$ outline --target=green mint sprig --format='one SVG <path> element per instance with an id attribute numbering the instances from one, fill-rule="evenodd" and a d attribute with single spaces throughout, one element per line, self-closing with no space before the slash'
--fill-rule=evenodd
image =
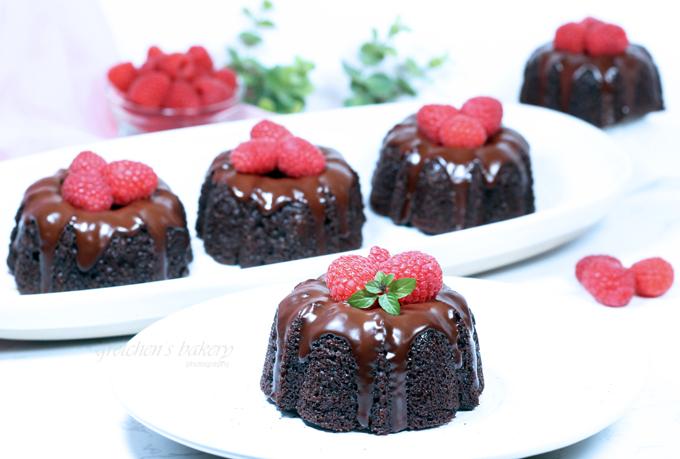
<path id="1" fill-rule="evenodd" d="M 374 304 L 377 298 L 380 306 L 389 314 L 396 315 L 400 315 L 400 305 L 398 300 L 407 296 L 412 293 L 416 285 L 416 279 L 410 278 L 403 278 L 394 280 L 395 274 L 385 274 L 379 270 L 374 280 L 366 283 L 365 288 L 354 293 L 348 300 L 350 305 L 362 309 L 370 307 Z"/>
<path id="2" fill-rule="evenodd" d="M 376 29 L 372 29 L 372 40 L 361 45 L 357 56 L 363 67 L 354 67 L 344 61 L 342 63 L 344 71 L 350 77 L 350 88 L 353 95 L 344 101 L 344 106 L 352 106 L 382 103 L 394 101 L 401 96 L 417 96 L 417 91 L 413 84 L 416 79 L 430 81 L 427 75 L 428 71 L 438 68 L 448 60 L 448 53 L 438 57 L 431 58 L 427 64 L 421 67 L 414 59 L 407 57 L 401 62 L 394 64 L 392 70 L 384 68 L 378 69 L 378 66 L 386 67 L 390 59 L 395 60 L 399 55 L 393 44 L 393 40 L 399 33 L 412 30 L 407 26 L 402 24 L 399 15 L 390 27 L 386 39 L 381 40 Z"/>
<path id="3" fill-rule="evenodd" d="M 243 79 L 246 89 L 244 101 L 266 110 L 281 113 L 293 113 L 303 111 L 306 97 L 313 92 L 314 88 L 307 74 L 316 67 L 313 63 L 296 56 L 294 62 L 289 65 L 276 65 L 272 67 L 268 67 L 251 55 L 243 56 L 235 49 L 230 47 L 228 51 L 231 61 L 228 66 L 235 70 Z M 272 1 L 264 0 L 260 9 L 260 15 L 257 15 L 247 8 L 243 8 L 244 15 L 252 20 L 252 27 L 238 35 L 240 42 L 247 50 L 252 50 L 263 42 L 262 30 L 275 28 L 275 23 L 263 15 L 273 9 Z"/>

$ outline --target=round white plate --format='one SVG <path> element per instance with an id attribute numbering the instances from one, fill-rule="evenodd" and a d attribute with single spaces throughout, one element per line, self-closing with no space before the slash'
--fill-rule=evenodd
<path id="1" fill-rule="evenodd" d="M 66 149 L 0 163 L 0 230 L 5 232 L 8 243 L 16 211 L 26 188 L 37 179 L 68 165 L 79 150 L 90 149 L 109 159 L 135 159 L 151 165 L 181 199 L 186 207 L 194 254 L 188 278 L 131 286 L 31 296 L 19 296 L 12 275 L 6 270 L 0 272 L 0 338 L 21 339 L 69 339 L 132 334 L 159 319 L 180 309 L 227 293 L 263 285 L 261 280 L 275 278 L 282 282 L 319 275 L 337 255 L 331 255 L 243 270 L 237 267 L 218 264 L 204 252 L 202 241 L 196 238 L 194 230 L 199 192 L 206 171 L 216 155 L 248 138 L 250 129 L 257 119 L 129 137 Z M 609 211 L 631 174 L 630 162 L 614 141 L 601 131 L 575 118 L 550 110 L 530 106 L 507 104 L 503 124 L 520 132 L 530 143 L 535 181 L 536 213 L 507 221 L 436 236 L 428 236 L 415 229 L 396 226 L 387 218 L 376 215 L 366 206 L 367 221 L 363 231 L 365 250 L 379 244 L 393 252 L 416 249 L 435 254 L 448 275 L 468 275 L 494 268 L 532 256 L 569 241 L 589 229 Z M 368 199 L 372 174 L 383 137 L 391 127 L 419 108 L 414 102 L 315 112 L 271 118 L 284 124 L 294 133 L 315 143 L 336 148 L 359 173 L 364 201 Z M 6 259 L 8 244 L 0 244 L 0 262 Z"/>
<path id="2" fill-rule="evenodd" d="M 196 449 L 231 458 L 313 459 L 399 457 L 518 458 L 556 449 L 584 439 L 611 424 L 630 407 L 642 389 L 647 373 L 647 358 L 626 334 L 611 328 L 596 305 L 588 303 L 569 303 L 553 298 L 541 298 L 513 285 L 480 280 L 447 277 L 444 282 L 464 295 L 476 317 L 486 386 L 479 406 L 471 412 L 460 412 L 448 425 L 420 431 L 406 431 L 381 437 L 363 432 L 336 433 L 319 429 L 291 414 L 278 412 L 258 388 L 273 317 L 278 303 L 296 284 L 283 284 L 232 294 L 183 310 L 147 328 L 119 350 L 111 374 L 112 388 L 127 411 L 143 424 L 162 435 Z"/>

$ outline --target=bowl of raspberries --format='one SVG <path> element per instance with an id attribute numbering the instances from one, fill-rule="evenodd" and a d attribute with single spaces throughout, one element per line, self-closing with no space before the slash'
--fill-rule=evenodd
<path id="1" fill-rule="evenodd" d="M 107 95 L 109 106 L 118 122 L 120 135 L 138 134 L 226 121 L 232 118 L 243 96 L 244 86 L 234 70 L 227 67 L 216 69 L 208 52 L 202 46 L 193 46 L 185 53 L 176 53 L 166 54 L 155 46 L 148 49 L 147 59 L 140 67 L 136 67 L 130 62 L 121 63 L 109 69 Z"/>

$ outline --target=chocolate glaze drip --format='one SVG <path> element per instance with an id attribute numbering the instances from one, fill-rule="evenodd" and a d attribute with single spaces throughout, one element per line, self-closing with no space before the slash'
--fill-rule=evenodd
<path id="1" fill-rule="evenodd" d="M 423 166 L 430 161 L 438 161 L 447 172 L 455 192 L 457 229 L 463 229 L 467 211 L 468 191 L 472 177 L 471 173 L 476 164 L 481 165 L 486 186 L 490 188 L 496 186 L 498 174 L 504 165 L 511 162 L 515 164 L 520 172 L 523 186 L 527 186 L 531 180 L 521 156 L 520 151 L 529 152 L 529 146 L 525 139 L 515 131 L 504 127 L 488 139 L 484 145 L 474 149 L 448 147 L 431 141 L 418 128 L 415 114 L 411 115 L 391 130 L 383 141 L 383 149 L 389 146 L 397 146 L 401 155 L 409 165 L 406 193 L 398 224 L 408 224 L 411 218 L 412 201 Z"/>
<path id="2" fill-rule="evenodd" d="M 231 151 L 223 152 L 215 158 L 206 176 L 211 176 L 214 184 L 226 183 L 233 194 L 241 203 L 252 199 L 257 204 L 261 213 L 269 215 L 287 204 L 295 201 L 305 203 L 313 216 L 316 230 L 319 255 L 327 254 L 325 227 L 327 198 L 334 199 L 337 205 L 341 234 L 346 235 L 349 230 L 347 215 L 349 191 L 356 175 L 339 153 L 331 148 L 319 147 L 326 160 L 326 168 L 320 175 L 295 178 L 290 178 L 285 176 L 244 174 L 236 171 L 231 161 Z"/>
<path id="3" fill-rule="evenodd" d="M 70 224 L 75 231 L 77 248 L 76 259 L 79 268 L 85 271 L 93 267 L 107 247 L 114 234 L 119 233 L 131 236 L 137 233 L 142 227 L 146 228 L 154 242 L 159 259 L 158 264 L 157 280 L 167 279 L 166 232 L 168 227 L 186 227 L 186 218 L 183 206 L 179 200 L 162 181 L 149 199 L 139 200 L 117 209 L 100 212 L 89 212 L 77 209 L 61 197 L 61 185 L 69 171 L 62 169 L 53 176 L 39 180 L 29 187 L 22 202 L 23 211 L 18 224 L 18 232 L 13 244 L 19 241 L 28 223 L 34 221 L 39 229 L 41 246 L 40 251 L 41 290 L 44 294 L 51 290 L 52 270 L 56 246 L 64 229 Z"/>
<path id="4" fill-rule="evenodd" d="M 358 391 L 358 421 L 364 427 L 368 427 L 373 399 L 373 371 L 375 360 L 384 352 L 389 363 L 390 386 L 393 391 L 391 412 L 393 433 L 407 428 L 407 404 L 406 381 L 408 369 L 408 354 L 414 340 L 420 334 L 432 328 L 444 334 L 452 346 L 457 370 L 462 366 L 462 355 L 457 346 L 459 330 L 457 320 L 461 320 L 466 325 L 474 363 L 474 387 L 479 388 L 475 343 L 472 334 L 474 327 L 470 312 L 463 297 L 445 285 L 436 298 L 427 302 L 402 306 L 400 316 L 389 315 L 380 307 L 361 309 L 353 307 L 347 303 L 333 301 L 323 275 L 319 279 L 306 281 L 297 286 L 293 292 L 280 303 L 277 316 L 277 349 L 271 397 L 275 397 L 280 379 L 281 360 L 285 347 L 286 332 L 299 317 L 304 321 L 300 332 L 299 355 L 301 362 L 305 362 L 315 341 L 327 334 L 343 338 L 350 343 L 357 368 L 355 374 Z"/>

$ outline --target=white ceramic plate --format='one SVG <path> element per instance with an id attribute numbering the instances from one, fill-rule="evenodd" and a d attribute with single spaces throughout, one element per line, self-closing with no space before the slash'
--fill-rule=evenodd
<path id="1" fill-rule="evenodd" d="M 112 386 L 119 400 L 130 414 L 147 427 L 171 439 L 200 450 L 232 458 L 350 458 L 403 457 L 508 458 L 523 457 L 559 448 L 586 438 L 611 424 L 631 406 L 645 384 L 648 358 L 620 331 L 612 328 L 609 315 L 599 313 L 602 309 L 591 303 L 569 303 L 558 298 L 538 298 L 520 287 L 495 282 L 462 278 L 445 278 L 445 283 L 464 295 L 476 317 L 486 386 L 476 410 L 458 413 L 456 418 L 442 427 L 378 436 L 362 432 L 333 433 L 315 427 L 290 414 L 281 414 L 258 389 L 271 325 L 278 302 L 293 289 L 294 283 L 266 287 L 224 296 L 187 309 L 162 320 L 141 332 L 120 350 L 112 368 Z"/>
<path id="2" fill-rule="evenodd" d="M 632 172 L 628 158 L 605 133 L 581 121 L 554 111 L 529 106 L 506 105 L 504 124 L 523 134 L 530 144 L 534 171 L 537 212 L 524 217 L 438 236 L 427 236 L 412 228 L 400 227 L 366 208 L 367 222 L 363 231 L 365 248 L 380 244 L 394 252 L 414 248 L 434 254 L 449 275 L 469 275 L 523 259 L 562 244 L 584 232 L 602 218 L 611 206 Z M 227 293 L 263 285 L 271 279 L 281 282 L 319 275 L 337 255 L 332 255 L 248 269 L 221 265 L 205 254 L 201 240 L 193 237 L 194 257 L 189 278 L 131 286 L 43 295 L 19 296 L 12 277 L 5 268 L 0 273 L 0 338 L 21 339 L 71 339 L 136 333 L 154 321 L 182 308 Z M 134 159 L 150 164 L 184 202 L 193 236 L 199 192 L 206 171 L 216 155 L 248 138 L 250 128 L 257 120 L 241 121 L 124 138 L 55 151 L 0 163 L 0 234 L 5 233 L 7 243 L 0 244 L 0 261 L 4 264 L 14 216 L 26 188 L 36 180 L 67 166 L 79 151 L 89 148 L 109 160 Z M 369 194 L 372 173 L 383 137 L 392 126 L 417 110 L 418 105 L 408 103 L 353 108 L 272 118 L 284 124 L 294 133 L 315 143 L 336 148 L 359 173 L 365 202 Z"/>

